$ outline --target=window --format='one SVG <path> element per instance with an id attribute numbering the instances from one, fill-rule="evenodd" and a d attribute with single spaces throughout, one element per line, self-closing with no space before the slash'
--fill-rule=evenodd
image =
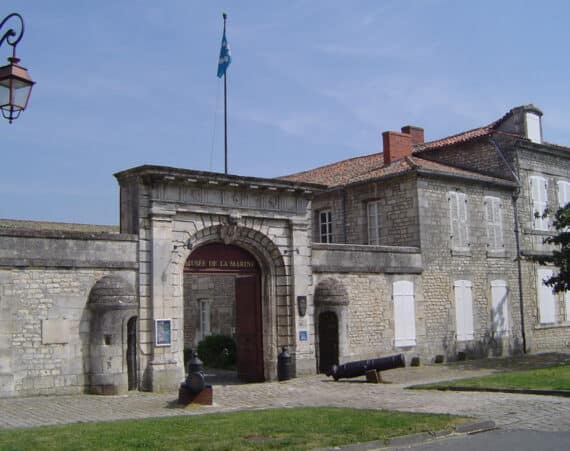
<path id="1" fill-rule="evenodd" d="M 542 217 L 547 207 L 547 183 L 546 179 L 540 176 L 531 176 L 530 181 L 532 205 L 532 210 L 534 229 L 544 231 L 548 230 L 548 223 L 547 219 Z"/>
<path id="2" fill-rule="evenodd" d="M 509 330 L 508 309 L 508 303 L 507 299 L 508 291 L 508 286 L 505 280 L 493 280 L 491 283 L 491 295 L 492 301 L 491 310 L 492 330 L 495 336 L 502 336 L 507 335 Z"/>
<path id="3" fill-rule="evenodd" d="M 538 299 L 539 321 L 542 324 L 555 323 L 555 298 L 551 287 L 545 285 L 544 281 L 549 279 L 553 275 L 553 271 L 549 269 L 537 269 L 537 293 Z"/>
<path id="4" fill-rule="evenodd" d="M 528 112 L 526 114 L 526 126 L 527 138 L 536 143 L 542 143 L 541 132 L 541 128 L 540 117 L 536 114 Z"/>
<path id="5" fill-rule="evenodd" d="M 331 210 L 324 210 L 319 213 L 319 232 L 320 242 L 325 243 L 332 243 L 332 214 Z"/>
<path id="6" fill-rule="evenodd" d="M 457 192 L 449 192 L 448 197 L 450 212 L 451 235 L 452 249 L 467 250 L 469 245 L 468 238 L 467 206 L 467 197 L 465 193 Z"/>
<path id="7" fill-rule="evenodd" d="M 570 202 L 570 183 L 566 181 L 558 181 L 558 195 L 559 207 L 561 208 L 565 206 L 566 204 Z"/>
<path id="8" fill-rule="evenodd" d="M 564 294 L 565 308 L 565 320 L 568 322 L 570 322 L 570 291 L 566 291 Z"/>
<path id="9" fill-rule="evenodd" d="M 502 205 L 500 199 L 495 197 L 487 196 L 484 199 L 485 215 L 487 230 L 487 247 L 493 250 L 500 250 L 504 248 L 502 228 Z"/>
<path id="10" fill-rule="evenodd" d="M 393 283 L 394 320 L 394 324 L 395 346 L 416 346 L 415 318 L 414 295 L 414 286 L 412 282 L 406 281 L 398 281 Z"/>
<path id="11" fill-rule="evenodd" d="M 454 282 L 456 318 L 456 333 L 458 341 L 462 341 L 473 340 L 474 334 L 472 304 L 472 285 L 470 281 L 466 280 L 459 280 Z"/>
<path id="12" fill-rule="evenodd" d="M 211 334 L 210 325 L 210 315 L 211 317 L 210 301 L 205 299 L 199 300 L 200 306 L 200 329 L 201 337 L 204 338 Z"/>
<path id="13" fill-rule="evenodd" d="M 368 224 L 368 244 L 373 245 L 379 245 L 380 243 L 381 230 L 380 229 L 380 201 L 372 201 L 367 204 Z"/>

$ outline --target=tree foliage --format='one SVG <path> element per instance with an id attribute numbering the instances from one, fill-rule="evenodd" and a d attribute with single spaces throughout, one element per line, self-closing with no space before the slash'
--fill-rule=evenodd
<path id="1" fill-rule="evenodd" d="M 566 206 L 559 209 L 555 212 L 553 224 L 556 230 L 556 234 L 543 240 L 545 243 L 552 244 L 556 246 L 551 255 L 540 256 L 535 259 L 542 264 L 550 264 L 558 268 L 559 272 L 546 281 L 545 284 L 552 287 L 554 292 L 556 293 L 570 290 L 570 202 Z"/>

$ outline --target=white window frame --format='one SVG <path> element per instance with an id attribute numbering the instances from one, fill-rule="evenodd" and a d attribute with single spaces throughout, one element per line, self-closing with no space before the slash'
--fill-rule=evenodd
<path id="1" fill-rule="evenodd" d="M 452 249 L 464 251 L 469 250 L 468 212 L 467 211 L 467 195 L 464 193 L 456 191 L 450 191 L 448 194 L 450 221 L 450 232 Z"/>
<path id="2" fill-rule="evenodd" d="M 548 183 L 545 177 L 535 175 L 530 177 L 530 190 L 532 206 L 532 214 L 533 226 L 535 230 L 544 231 L 549 231 L 548 219 L 546 217 L 542 217 L 548 205 Z"/>
<path id="3" fill-rule="evenodd" d="M 504 250 L 502 218 L 502 203 L 499 198 L 491 196 L 484 196 L 484 206 L 487 231 L 487 245 L 490 250 Z"/>
<path id="4" fill-rule="evenodd" d="M 472 284 L 470 280 L 456 280 L 454 284 L 456 322 L 456 333 L 457 341 L 466 341 L 473 340 L 474 336 Z"/>
<path id="5" fill-rule="evenodd" d="M 553 270 L 546 268 L 537 268 L 537 304 L 539 320 L 539 324 L 552 324 L 556 322 L 556 299 L 551 287 L 544 284 L 544 281 L 549 279 L 553 274 Z"/>
<path id="6" fill-rule="evenodd" d="M 371 201 L 367 203 L 367 214 L 368 236 L 368 245 L 380 245 L 381 231 L 381 222 L 380 213 L 381 215 L 380 201 Z"/>
<path id="7" fill-rule="evenodd" d="M 560 180 L 557 182 L 558 186 L 558 197 L 559 207 L 561 208 L 565 206 L 566 204 L 570 202 L 570 182 L 569 182 L 565 180 Z"/>
<path id="8" fill-rule="evenodd" d="M 413 282 L 407 281 L 394 281 L 393 286 L 394 324 L 394 343 L 396 347 L 407 347 L 416 345 L 415 307 L 414 286 Z"/>
<path id="9" fill-rule="evenodd" d="M 509 290 L 507 282 L 504 280 L 493 280 L 491 283 L 491 327 L 495 337 L 507 336 L 509 333 L 509 319 L 508 298 Z"/>
<path id="10" fill-rule="evenodd" d="M 318 212 L 318 216 L 319 220 L 318 222 L 319 228 L 319 239 L 321 243 L 333 243 L 332 224 L 332 210 L 326 209 Z"/>
<path id="11" fill-rule="evenodd" d="M 207 336 L 211 335 L 211 301 L 208 299 L 199 299 L 200 330 L 200 334 L 202 339 L 203 339 Z"/>

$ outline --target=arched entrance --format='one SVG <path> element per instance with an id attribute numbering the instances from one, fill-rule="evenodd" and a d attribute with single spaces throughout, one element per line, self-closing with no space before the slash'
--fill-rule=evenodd
<path id="1" fill-rule="evenodd" d="M 318 321 L 319 349 L 319 373 L 327 373 L 333 365 L 338 365 L 339 361 L 339 346 L 338 323 L 337 315 L 331 311 L 326 311 L 319 314 Z"/>
<path id="2" fill-rule="evenodd" d="M 198 342 L 209 335 L 226 335 L 235 338 L 237 350 L 237 367 L 238 377 L 245 382 L 264 382 L 263 335 L 261 292 L 261 270 L 257 261 L 252 254 L 238 246 L 219 243 L 210 243 L 198 248 L 191 253 L 184 266 L 184 339 L 186 348 L 196 349 Z"/>

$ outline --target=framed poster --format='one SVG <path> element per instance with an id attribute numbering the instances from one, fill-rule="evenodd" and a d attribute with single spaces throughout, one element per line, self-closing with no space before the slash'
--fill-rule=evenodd
<path id="1" fill-rule="evenodd" d="M 155 319 L 155 346 L 171 346 L 171 319 Z"/>

